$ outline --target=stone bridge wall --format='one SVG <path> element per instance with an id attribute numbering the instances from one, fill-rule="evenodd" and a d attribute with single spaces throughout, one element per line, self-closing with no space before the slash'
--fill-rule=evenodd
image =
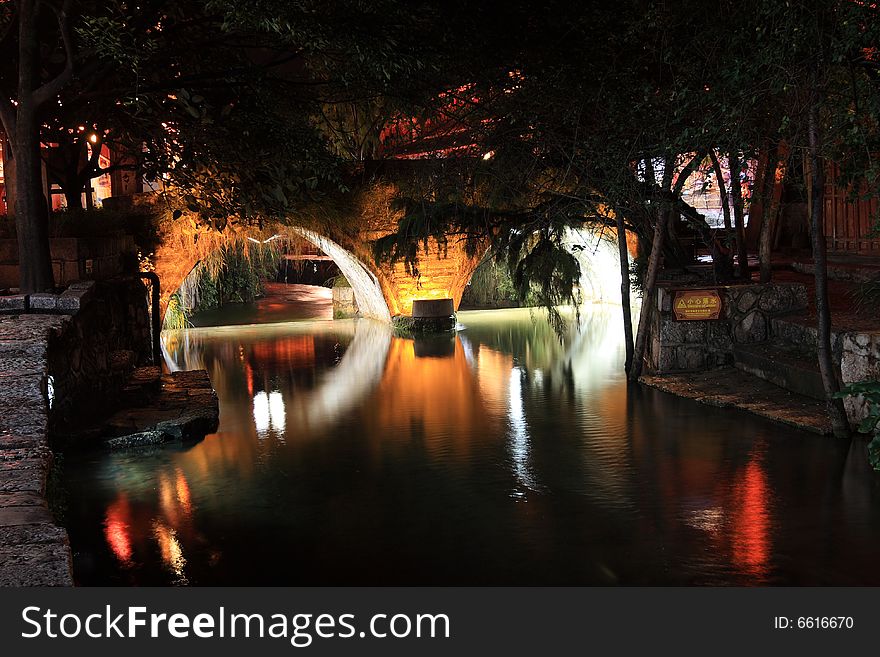
<path id="1" fill-rule="evenodd" d="M 355 194 L 344 211 L 354 218 L 341 220 L 339 216 L 327 217 L 321 208 L 304 208 L 302 225 L 278 226 L 278 233 L 306 239 L 332 258 L 351 284 L 361 313 L 365 316 L 387 321 L 396 315 L 411 315 L 413 299 L 452 298 L 457 309 L 466 286 L 483 253 L 470 258 L 461 243 L 452 235 L 443 249 L 432 237 L 419 254 L 419 277 L 413 277 L 402 263 L 376 264 L 373 252 L 373 241 L 395 231 L 403 212 L 392 207 L 397 188 L 392 183 L 378 183 Z M 154 268 L 160 278 L 163 315 L 170 298 L 198 262 L 197 256 L 190 253 L 178 243 L 172 244 L 164 236 L 154 255 Z M 355 233 L 346 232 L 352 226 L 360 227 Z"/>

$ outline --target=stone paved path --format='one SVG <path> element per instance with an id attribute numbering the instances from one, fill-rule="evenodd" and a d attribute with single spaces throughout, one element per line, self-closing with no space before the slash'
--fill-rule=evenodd
<path id="1" fill-rule="evenodd" d="M 52 461 L 52 453 L 48 446 L 46 401 L 43 391 L 43 381 L 46 371 L 46 351 L 49 333 L 59 329 L 68 318 L 54 315 L 0 316 L 0 586 L 72 586 L 71 555 L 66 531 L 55 523 L 46 501 L 46 484 Z"/>
<path id="2" fill-rule="evenodd" d="M 813 433 L 830 434 L 831 428 L 824 402 L 793 393 L 764 380 L 733 367 L 724 367 L 706 371 L 661 375 L 646 375 L 640 378 L 641 382 L 654 388 L 709 405 L 736 408 Z"/>

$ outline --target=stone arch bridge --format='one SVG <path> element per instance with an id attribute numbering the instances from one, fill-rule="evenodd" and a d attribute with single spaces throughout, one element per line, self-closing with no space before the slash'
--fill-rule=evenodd
<path id="1" fill-rule="evenodd" d="M 419 276 L 414 278 L 403 263 L 376 263 L 372 243 L 396 230 L 402 211 L 391 209 L 395 188 L 392 184 L 381 184 L 357 195 L 357 199 L 347 211 L 355 214 L 354 220 L 345 224 L 360 226 L 354 233 L 338 229 L 325 217 L 306 216 L 300 226 L 294 221 L 277 229 L 276 236 L 281 239 L 306 241 L 331 258 L 351 285 L 361 316 L 390 323 L 394 316 L 410 316 L 414 300 L 451 298 L 457 311 L 466 286 L 490 245 L 488 240 L 471 256 L 466 252 L 464 241 L 450 235 L 442 246 L 432 237 L 420 247 L 418 264 Z M 585 300 L 620 302 L 619 262 L 613 234 L 603 236 L 589 229 L 572 233 L 567 241 L 581 261 L 582 276 L 581 287 Z M 154 252 L 154 267 L 161 280 L 161 305 L 163 317 L 171 296 L 199 262 L 199 256 L 171 240 L 163 240 Z"/>

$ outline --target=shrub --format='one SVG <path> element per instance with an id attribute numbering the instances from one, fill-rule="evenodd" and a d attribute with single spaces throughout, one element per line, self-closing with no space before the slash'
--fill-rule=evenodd
<path id="1" fill-rule="evenodd" d="M 842 398 L 850 396 L 862 396 L 867 404 L 868 413 L 857 428 L 859 433 L 874 435 L 868 446 L 868 454 L 870 463 L 874 469 L 880 471 L 880 381 L 867 381 L 850 384 L 838 393 L 835 397 Z"/>

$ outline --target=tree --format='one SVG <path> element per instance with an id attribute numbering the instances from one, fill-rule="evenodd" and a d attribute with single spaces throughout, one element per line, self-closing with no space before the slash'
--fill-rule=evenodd
<path id="1" fill-rule="evenodd" d="M 18 0 L 9 7 L 6 18 L 10 26 L 17 24 L 17 88 L 0 100 L 0 118 L 7 136 L 14 165 L 15 214 L 20 266 L 20 289 L 26 293 L 44 291 L 54 286 L 48 239 L 48 210 L 43 192 L 40 150 L 40 110 L 55 100 L 58 94 L 73 77 L 74 50 L 69 13 L 71 0 L 65 0 L 61 6 L 35 0 Z M 41 36 L 48 33 L 55 34 L 47 49 L 52 54 L 46 60 Z M 54 54 L 59 48 L 63 49 L 63 67 L 53 66 Z M 51 13 L 57 26 L 54 31 L 47 30 L 44 23 L 47 13 Z M 56 70 L 44 80 L 44 69 Z"/>

